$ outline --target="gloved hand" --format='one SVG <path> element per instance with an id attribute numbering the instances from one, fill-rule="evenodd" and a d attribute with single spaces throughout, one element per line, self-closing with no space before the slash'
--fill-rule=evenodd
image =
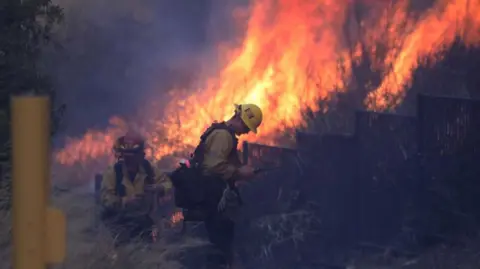
<path id="1" fill-rule="evenodd" d="M 158 235 L 159 233 L 158 228 L 155 224 L 154 226 L 153 224 L 151 232 L 151 236 L 152 242 L 156 243 L 155 242 L 157 241 Z"/>
<path id="2" fill-rule="evenodd" d="M 239 196 L 237 192 L 235 190 L 228 186 L 223 192 L 222 198 L 221 198 L 217 208 L 219 212 L 223 212 L 227 207 L 228 206 L 239 204 Z"/>
<path id="3" fill-rule="evenodd" d="M 135 196 L 126 196 L 122 198 L 122 204 L 124 208 L 130 207 L 138 205 L 141 201 L 143 197 L 139 196 L 141 195 L 137 195 Z"/>
<path id="4" fill-rule="evenodd" d="M 165 195 L 165 190 L 164 186 L 163 186 L 159 184 L 148 184 L 150 185 L 145 185 L 144 189 L 146 193 L 147 192 L 156 192 L 158 193 L 160 197 Z"/>
<path id="5" fill-rule="evenodd" d="M 148 213 L 148 207 L 146 203 L 144 195 L 135 195 L 137 196 L 127 198 L 124 200 L 124 204 L 123 209 L 124 207 L 124 213 L 131 216 L 135 216 L 140 215 L 138 216 L 144 215 Z"/>
<path id="6" fill-rule="evenodd" d="M 253 177 L 255 174 L 255 168 L 249 165 L 243 165 L 238 169 L 238 173 L 241 178 L 246 179 Z"/>

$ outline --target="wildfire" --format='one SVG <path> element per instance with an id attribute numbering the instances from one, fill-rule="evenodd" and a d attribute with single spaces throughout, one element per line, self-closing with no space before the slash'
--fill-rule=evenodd
<path id="1" fill-rule="evenodd" d="M 410 14 L 406 12 L 408 1 L 402 1 L 395 5 L 392 10 L 385 10 L 380 20 L 381 29 L 380 34 L 386 36 L 384 44 L 388 49 L 382 65 L 383 73 L 383 79 L 378 88 L 369 94 L 366 103 L 368 108 L 374 110 L 382 110 L 399 105 L 402 101 L 407 87 L 409 87 L 412 79 L 412 74 L 419 65 L 425 60 L 435 60 L 441 58 L 446 50 L 450 48 L 456 38 L 461 38 L 467 46 L 480 46 L 480 2 L 467 0 L 438 0 L 432 7 L 415 19 L 416 14 Z M 378 35 L 369 35 L 374 37 L 372 41 L 378 41 Z M 370 28 L 372 32 L 380 29 Z"/>
<path id="2" fill-rule="evenodd" d="M 473 0 L 438 0 L 428 9 L 414 12 L 410 1 L 370 1 L 359 3 L 349 0 L 253 0 L 243 41 L 240 47 L 230 50 L 223 69 L 215 77 L 204 80 L 206 86 L 191 92 L 171 91 L 169 104 L 162 110 L 149 115 L 165 115 L 152 120 L 147 124 L 139 127 L 151 143 L 152 149 L 149 155 L 156 160 L 165 156 L 186 151 L 196 144 L 200 135 L 212 121 L 224 119 L 232 114 L 234 103 L 253 102 L 264 110 L 264 121 L 257 136 L 246 138 L 268 144 L 273 143 L 278 135 L 286 130 L 305 124 L 303 111 L 320 111 L 319 100 L 328 100 L 337 93 L 365 87 L 371 90 L 365 100 L 365 106 L 372 110 L 384 110 L 393 109 L 401 103 L 412 80 L 412 73 L 427 60 L 437 61 L 458 37 L 468 46 L 480 46 L 480 2 Z M 56 154 L 57 162 L 68 165 L 85 161 L 109 154 L 113 138 L 127 130 L 127 123 L 115 118 L 111 128 L 104 131 L 90 131 L 82 138 L 70 140 L 64 148 Z M 376 88 L 368 85 L 375 85 L 375 81 L 367 81 L 366 85 L 357 85 L 354 69 L 365 58 L 369 59 L 371 71 L 380 75 L 381 79 Z M 362 10 L 363 17 L 358 15 L 358 10 Z"/>

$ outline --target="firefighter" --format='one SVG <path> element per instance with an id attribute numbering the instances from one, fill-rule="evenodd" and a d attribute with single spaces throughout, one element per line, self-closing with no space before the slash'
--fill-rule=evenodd
<path id="1" fill-rule="evenodd" d="M 145 142 L 140 136 L 130 133 L 117 139 L 113 148 L 117 161 L 114 165 L 110 167 L 104 172 L 101 187 L 101 200 L 103 208 L 102 219 L 117 241 L 117 245 L 124 243 L 136 238 L 151 240 L 152 236 L 156 236 L 155 224 L 153 220 L 153 197 L 159 197 L 151 194 L 155 192 L 164 193 L 171 188 L 171 184 L 166 174 L 160 171 L 145 159 Z"/>
<path id="2" fill-rule="evenodd" d="M 234 219 L 229 212 L 234 212 L 236 207 L 240 207 L 241 201 L 238 191 L 235 186 L 235 182 L 239 180 L 247 179 L 254 176 L 254 168 L 249 165 L 241 165 L 237 149 L 238 141 L 236 137 L 250 132 L 257 133 L 257 129 L 261 123 L 263 117 L 261 109 L 257 105 L 251 104 L 244 104 L 240 105 L 235 105 L 235 110 L 234 114 L 227 122 L 215 123 L 205 132 L 201 139 L 202 146 L 199 146 L 194 154 L 194 159 L 200 155 L 199 159 L 201 159 L 200 169 L 204 180 L 208 181 L 207 185 L 210 186 L 207 192 L 209 201 L 205 220 L 205 224 L 209 240 L 214 248 L 213 252 L 208 255 L 207 262 L 210 268 L 231 268 L 233 259 Z"/>

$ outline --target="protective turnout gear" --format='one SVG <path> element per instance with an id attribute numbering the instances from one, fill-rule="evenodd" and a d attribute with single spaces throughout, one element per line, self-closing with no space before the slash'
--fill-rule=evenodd
<path id="1" fill-rule="evenodd" d="M 151 184 L 158 185 L 166 191 L 172 188 L 172 186 L 166 174 L 162 172 L 157 168 L 152 166 L 148 163 L 149 166 L 146 165 L 147 160 L 144 160 L 144 165 L 141 165 L 136 175 L 131 175 L 127 170 L 125 166 L 122 162 L 119 162 L 113 166 L 108 168 L 104 173 L 101 188 L 101 202 L 105 209 L 117 211 L 122 209 L 122 197 L 134 197 L 138 195 L 145 195 L 145 188 L 151 181 Z M 121 173 L 120 177 L 116 176 Z"/>
<path id="2" fill-rule="evenodd" d="M 198 145 L 189 164 L 183 163 L 171 175 L 172 181 L 175 188 L 175 199 L 177 206 L 182 207 L 184 211 L 184 221 L 188 221 L 190 212 L 201 212 L 202 219 L 194 219 L 204 221 L 208 236 L 213 248 L 208 256 L 209 268 L 225 268 L 233 264 L 233 244 L 235 223 L 230 213 L 241 207 L 242 201 L 239 192 L 235 185 L 235 181 L 239 176 L 239 168 L 241 164 L 237 149 L 238 140 L 232 127 L 223 122 L 212 124 L 201 137 Z M 235 105 L 235 115 L 239 117 L 248 129 L 255 133 L 263 118 L 261 110 L 258 106 L 251 104 Z"/>
<path id="3" fill-rule="evenodd" d="M 152 166 L 147 160 L 143 160 L 138 169 L 137 173 L 133 174 L 128 171 L 123 161 L 119 161 L 113 166 L 108 168 L 104 173 L 101 188 L 101 200 L 104 210 L 102 216 L 104 222 L 117 239 L 116 244 L 121 244 L 137 237 L 148 240 L 154 240 L 155 226 L 154 219 L 151 214 L 155 211 L 153 199 L 156 196 L 146 193 L 146 189 L 153 188 L 167 191 L 172 188 L 171 184 L 166 174 L 162 172 L 157 168 Z M 153 185 L 153 187 L 148 186 Z"/>
<path id="4" fill-rule="evenodd" d="M 241 205 L 241 198 L 239 193 L 234 184 L 234 180 L 238 173 L 238 169 L 241 165 L 237 149 L 238 141 L 233 130 L 224 123 L 214 124 L 205 132 L 201 139 L 201 143 L 194 154 L 199 161 L 200 172 L 205 186 L 208 186 L 206 193 L 207 216 L 205 220 L 205 224 L 209 240 L 213 244 L 213 248 L 207 258 L 209 264 L 214 267 L 220 268 L 223 266 L 231 265 L 233 261 L 233 244 L 235 223 L 226 211 L 233 212 L 227 207 L 232 206 L 231 199 L 235 199 L 237 208 Z M 228 195 L 228 198 L 222 204 L 222 198 L 227 191 L 230 194 L 232 190 L 236 195 Z"/>
<path id="5" fill-rule="evenodd" d="M 263 114 L 261 110 L 257 105 L 253 104 L 243 104 L 239 105 L 235 105 L 235 113 L 240 116 L 240 117 L 244 123 L 253 133 L 257 133 L 257 129 L 260 125 L 262 122 L 263 118 Z"/>
<path id="6" fill-rule="evenodd" d="M 223 212 L 228 208 L 236 209 L 241 206 L 241 199 L 240 194 L 237 188 L 232 188 L 228 185 L 223 192 L 223 194 L 218 204 L 218 210 L 219 212 Z"/>
<path id="7" fill-rule="evenodd" d="M 119 161 L 114 165 L 114 169 L 116 178 L 116 194 L 120 197 L 125 197 L 126 195 L 125 185 L 123 184 L 124 172 L 125 167 L 123 162 Z M 148 160 L 143 159 L 141 165 L 146 176 L 144 181 L 144 185 L 153 185 L 155 181 L 153 181 L 155 176 L 154 173 L 153 168 Z"/>
<path id="8" fill-rule="evenodd" d="M 216 205 L 216 210 L 226 217 L 232 219 L 242 204 L 242 200 L 239 192 L 235 185 L 234 179 L 239 175 L 239 168 L 242 165 L 240 161 L 237 149 L 238 141 L 233 132 L 228 133 L 223 130 L 215 130 L 205 140 L 204 158 L 201 168 L 202 174 L 212 185 L 208 194 L 209 199 L 211 199 L 211 203 Z"/>
<path id="9" fill-rule="evenodd" d="M 218 127 L 206 135 L 203 146 L 203 152 L 198 152 L 199 157 L 202 161 L 200 166 L 202 174 L 205 176 L 216 176 L 228 181 L 233 178 L 237 172 L 238 169 L 241 165 L 237 149 L 238 141 L 233 131 L 229 128 L 218 128 Z M 226 127 L 226 123 L 222 124 Z"/>
<path id="10" fill-rule="evenodd" d="M 213 206 L 209 192 L 214 187 L 207 183 L 211 182 L 208 178 L 214 177 L 226 180 L 233 177 L 237 169 L 234 164 L 241 164 L 238 157 L 237 146 L 238 141 L 233 131 L 223 122 L 221 123 L 215 123 L 210 126 L 201 137 L 200 142 L 194 152 L 193 157 L 189 162 L 183 162 L 179 168 L 173 172 L 171 178 L 176 191 L 174 193 L 176 206 L 185 209 L 193 209 L 204 208 Z M 224 180 L 219 180 L 218 187 L 222 193 L 225 184 Z"/>
<path id="11" fill-rule="evenodd" d="M 225 217 L 220 214 L 212 214 L 208 216 L 205 222 L 205 227 L 207 232 L 208 238 L 213 247 L 207 254 L 207 267 L 205 267 L 209 269 L 224 268 L 229 268 L 233 265 L 234 256 L 233 243 L 234 239 L 235 223 L 231 220 Z"/>

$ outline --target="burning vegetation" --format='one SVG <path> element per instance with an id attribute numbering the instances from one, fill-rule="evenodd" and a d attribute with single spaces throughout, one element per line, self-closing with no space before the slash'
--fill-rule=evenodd
<path id="1" fill-rule="evenodd" d="M 372 111 L 395 111 L 404 101 L 413 82 L 416 70 L 430 67 L 442 60 L 452 46 L 459 43 L 468 48 L 480 46 L 480 2 L 471 0 L 432 0 L 428 7 L 418 7 L 418 1 L 346 0 L 253 0 L 248 10 L 239 10 L 239 14 L 249 14 L 244 33 L 239 46 L 218 45 L 223 49 L 222 67 L 216 75 L 199 81 L 204 86 L 194 89 L 172 89 L 168 97 L 169 102 L 166 107 L 157 107 L 155 100 L 143 112 L 151 117 L 133 121 L 112 117 L 110 127 L 104 130 L 89 130 L 81 138 L 70 138 L 62 149 L 55 153 L 55 162 L 68 168 L 88 166 L 90 172 L 104 170 L 104 165 L 85 165 L 95 162 L 113 159 L 112 145 L 116 138 L 133 127 L 145 135 L 150 143 L 149 157 L 158 160 L 187 153 L 197 143 L 200 135 L 213 120 L 220 120 L 231 115 L 233 103 L 250 102 L 258 104 L 264 111 L 265 120 L 257 136 L 246 139 L 268 145 L 276 144 L 281 135 L 307 125 L 306 113 L 329 113 L 335 104 L 335 97 L 340 94 L 356 92 L 361 98 L 363 107 Z M 256 248 L 247 249 L 245 256 L 254 258 L 259 252 L 262 259 L 284 257 L 292 256 L 290 252 L 278 252 L 277 245 L 292 241 L 296 244 L 303 240 L 316 240 L 325 246 L 323 251 L 327 256 L 333 245 L 341 240 L 338 235 L 346 231 L 374 231 L 375 235 L 381 234 L 371 223 L 376 222 L 377 227 L 394 226 L 403 215 L 392 217 L 388 201 L 397 206 L 397 199 L 409 196 L 397 191 L 397 182 L 416 181 L 421 175 L 403 176 L 409 166 L 399 166 L 397 159 L 405 159 L 406 165 L 417 165 L 417 150 L 398 146 L 396 134 L 405 131 L 416 139 L 420 137 L 405 124 L 393 129 L 386 125 L 374 134 L 366 131 L 357 133 L 361 146 L 353 147 L 352 137 L 324 137 L 314 156 L 316 163 L 310 167 L 318 177 L 310 177 L 300 188 L 288 180 L 294 177 L 285 169 L 249 189 L 247 195 L 267 200 L 267 205 L 250 204 L 249 221 L 256 219 L 255 225 L 243 239 L 258 243 L 260 251 Z M 70 244 L 77 244 L 86 249 L 71 248 L 66 266 L 111 267 L 111 246 L 103 247 L 99 236 L 88 240 L 96 242 L 93 246 L 79 239 L 91 225 L 85 217 L 93 206 L 90 195 L 86 195 L 79 205 L 63 196 L 56 203 L 65 206 L 70 218 Z M 298 210 L 298 200 L 305 199 L 296 188 L 324 203 L 310 205 L 323 219 L 317 220 L 310 211 Z M 451 159 L 431 162 L 428 167 L 438 175 L 447 174 Z M 163 259 L 175 246 L 162 242 L 156 245 L 155 256 Z M 366 113 L 359 119 L 360 123 L 391 117 Z M 140 259 L 165 268 L 166 261 L 151 261 L 151 257 L 133 257 L 132 264 Z M 181 222 L 183 217 L 180 211 L 169 214 L 168 221 L 174 224 Z M 369 192 L 370 188 L 378 190 L 379 186 L 389 190 L 394 189 L 397 196 Z M 471 217 L 453 209 L 442 219 L 452 219 L 451 214 L 464 218 Z M 426 225 L 420 230 L 430 232 L 436 238 L 444 235 Z M 369 219 L 367 212 L 372 212 L 383 218 L 383 223 Z M 424 124 L 440 112 L 432 105 L 430 117 L 423 117 Z M 354 159 L 355 154 L 346 154 L 348 148 L 367 154 Z M 368 170 L 382 169 L 386 171 L 380 179 Z M 272 215 L 263 216 L 266 207 L 277 209 Z M 341 162 L 341 168 L 336 170 L 323 167 Z M 321 224 L 326 234 L 312 235 Z M 310 256 L 318 257 L 318 252 L 305 251 L 305 260 Z M 462 195 L 469 206 L 476 192 L 470 196 Z M 93 262 L 86 263 L 87 256 L 91 261 L 95 253 L 100 257 Z M 417 122 L 409 118 L 404 121 L 415 127 Z M 380 143 L 380 137 L 387 140 L 391 148 Z M 347 205 L 353 205 L 352 215 L 346 213 Z M 422 263 L 420 259 L 407 261 L 403 264 Z M 133 266 L 122 261 L 115 261 L 129 269 Z M 358 166 L 359 171 L 345 168 L 352 164 Z M 332 210 L 334 200 L 342 210 Z M 254 148 L 250 146 L 251 156 L 258 157 Z M 479 189 L 463 184 L 463 189 L 474 190 Z M 390 166 L 385 164 L 385 157 L 390 158 Z M 435 140 L 431 136 L 425 136 L 425 141 Z M 275 147 L 274 157 L 281 156 Z M 147 255 L 138 250 L 135 255 Z M 275 187 L 286 181 L 290 183 Z M 332 233 L 334 227 L 340 232 Z M 353 202 L 345 202 L 350 197 Z"/>
<path id="2" fill-rule="evenodd" d="M 413 1 L 402 0 L 396 1 L 306 0 L 257 0 L 251 2 L 245 33 L 240 46 L 228 50 L 223 54 L 224 66 L 217 75 L 203 80 L 204 86 L 194 90 L 182 91 L 174 88 L 168 97 L 170 101 L 166 107 L 159 109 L 153 105 L 149 109 L 149 115 L 164 115 L 151 118 L 140 125 L 116 117 L 112 119 L 110 128 L 103 130 L 89 130 L 83 137 L 69 139 L 64 147 L 56 153 L 55 158 L 61 164 L 68 166 L 109 156 L 113 140 L 127 129 L 133 127 L 140 129 L 151 143 L 150 157 L 158 160 L 176 153 L 185 153 L 197 143 L 199 135 L 214 120 L 221 120 L 233 112 L 232 103 L 251 102 L 258 104 L 265 112 L 265 120 L 258 135 L 246 139 L 272 145 L 282 133 L 307 124 L 304 116 L 305 112 L 325 112 L 329 109 L 319 105 L 320 101 L 329 101 L 340 92 L 363 91 L 364 108 L 376 111 L 393 111 L 404 100 L 416 69 L 426 63 L 433 64 L 442 59 L 445 52 L 459 39 L 467 47 L 480 46 L 480 2 L 467 0 L 437 0 L 427 7 L 418 8 Z M 359 65 L 366 65 L 369 70 L 358 75 L 355 71 Z"/>

